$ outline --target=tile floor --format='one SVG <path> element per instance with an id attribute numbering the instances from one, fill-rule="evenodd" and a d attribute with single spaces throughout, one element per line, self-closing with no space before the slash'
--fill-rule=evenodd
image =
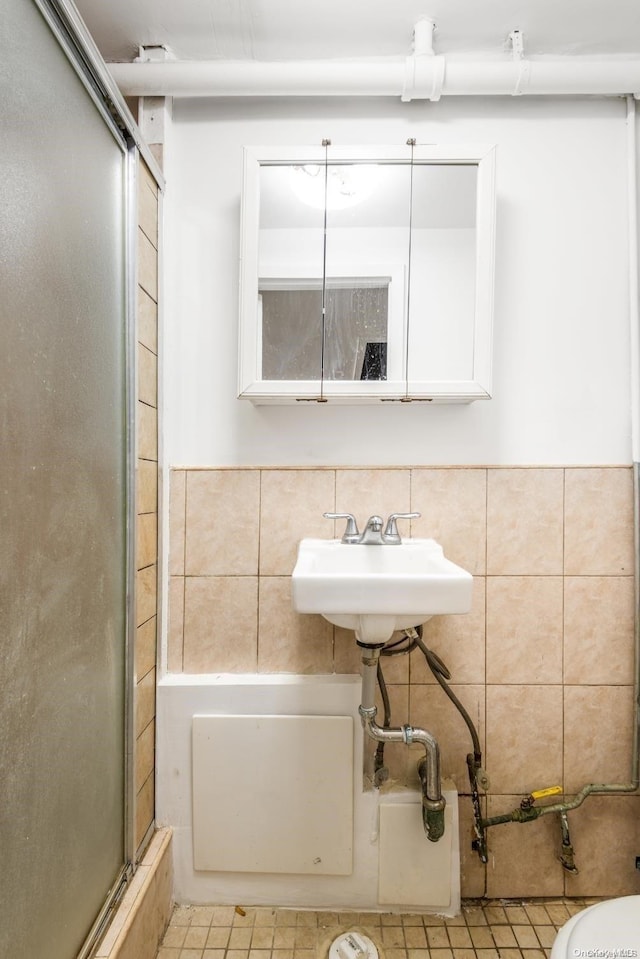
<path id="1" fill-rule="evenodd" d="M 548 959 L 556 933 L 568 918 L 597 899 L 555 899 L 530 901 L 468 900 L 463 903 L 462 914 L 454 919 L 415 914 L 314 912 L 258 907 L 176 906 L 156 959 L 325 959 L 332 940 L 343 931 L 354 930 L 368 936 L 378 948 L 382 959 Z"/>

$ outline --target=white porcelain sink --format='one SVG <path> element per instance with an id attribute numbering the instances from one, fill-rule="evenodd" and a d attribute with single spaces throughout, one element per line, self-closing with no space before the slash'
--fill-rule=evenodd
<path id="1" fill-rule="evenodd" d="M 472 592 L 472 575 L 446 558 L 441 547 L 434 539 L 404 539 L 401 545 L 347 545 L 338 540 L 309 539 L 300 541 L 297 560 L 292 576 L 292 597 L 294 610 L 303 613 L 319 613 L 335 625 L 354 630 L 362 642 L 379 643 L 386 642 L 394 631 L 423 623 L 436 614 L 468 612 L 471 606 Z"/>

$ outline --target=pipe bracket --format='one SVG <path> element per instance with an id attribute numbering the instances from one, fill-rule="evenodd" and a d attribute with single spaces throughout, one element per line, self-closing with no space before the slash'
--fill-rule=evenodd
<path id="1" fill-rule="evenodd" d="M 521 58 L 517 59 L 518 69 L 514 88 L 512 92 L 512 96 L 519 96 L 527 93 L 529 88 L 531 73 L 531 62 Z"/>
<path id="2" fill-rule="evenodd" d="M 444 85 L 446 64 L 445 57 L 426 54 L 418 54 L 406 58 L 404 83 L 401 98 L 402 102 L 409 102 L 414 99 L 427 99 L 433 102 L 438 101 L 441 97 Z"/>

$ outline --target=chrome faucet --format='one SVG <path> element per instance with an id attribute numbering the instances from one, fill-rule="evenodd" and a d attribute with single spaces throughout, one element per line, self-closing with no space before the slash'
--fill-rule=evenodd
<path id="1" fill-rule="evenodd" d="M 362 534 L 359 533 L 355 516 L 350 513 L 331 513 L 327 512 L 323 514 L 325 518 L 334 519 L 347 519 L 347 525 L 341 540 L 342 544 L 353 545 L 400 545 L 402 541 L 397 526 L 397 519 L 407 519 L 418 518 L 422 515 L 418 512 L 404 513 L 392 513 L 388 518 L 386 525 L 383 531 L 384 520 L 379 515 L 375 514 L 369 517 Z"/>
<path id="2" fill-rule="evenodd" d="M 383 518 L 374 514 L 368 520 L 361 536 L 358 541 L 360 545 L 383 545 L 384 541 L 383 536 Z"/>

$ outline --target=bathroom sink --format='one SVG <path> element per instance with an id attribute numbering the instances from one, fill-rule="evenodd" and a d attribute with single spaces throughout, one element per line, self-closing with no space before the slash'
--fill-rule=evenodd
<path id="1" fill-rule="evenodd" d="M 318 613 L 334 624 L 355 631 L 360 642 L 375 644 L 387 642 L 394 631 L 422 624 L 434 614 L 465 613 L 470 610 L 472 594 L 472 575 L 446 558 L 440 545 L 433 539 L 404 539 L 401 545 L 364 545 L 344 544 L 339 540 L 308 539 L 300 541 L 297 560 L 292 576 L 292 598 L 294 610 L 301 613 Z"/>

